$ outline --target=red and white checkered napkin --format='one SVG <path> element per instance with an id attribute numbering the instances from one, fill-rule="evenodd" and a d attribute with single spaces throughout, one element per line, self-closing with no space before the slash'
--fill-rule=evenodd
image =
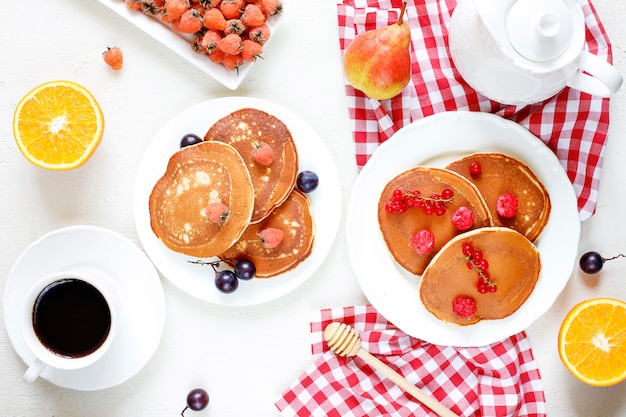
<path id="1" fill-rule="evenodd" d="M 323 329 L 332 321 L 343 322 L 354 327 L 360 337 L 363 348 L 380 359 L 422 390 L 431 395 L 460 416 L 527 417 L 546 416 L 545 399 L 540 374 L 525 333 L 518 334 L 500 342 L 481 347 L 461 348 L 433 345 L 407 335 L 390 323 L 371 306 L 350 307 L 325 309 L 315 314 L 311 324 L 312 351 L 315 362 L 276 400 L 276 407 L 287 417 L 324 417 L 437 416 L 435 414 L 357 357 L 341 358 L 330 351 L 323 337 Z"/>
<path id="2" fill-rule="evenodd" d="M 380 143 L 392 136 L 398 129 L 414 121 L 439 112 L 461 110 L 490 112 L 519 123 L 545 142 L 557 155 L 574 186 L 581 220 L 587 219 L 595 211 L 601 168 L 609 122 L 609 101 L 567 88 L 556 96 L 541 103 L 525 106 L 507 106 L 491 101 L 477 93 L 463 80 L 454 66 L 448 51 L 448 25 L 457 0 L 408 0 L 405 16 L 411 30 L 412 80 L 402 93 L 392 99 L 383 101 L 373 100 L 346 84 L 349 112 L 353 127 L 357 166 L 362 167 Z M 397 21 L 403 0 L 337 0 L 340 45 L 342 52 L 357 33 L 386 26 Z M 609 40 L 590 1 L 578 0 L 584 11 L 586 24 L 586 49 L 612 63 L 612 52 Z"/>

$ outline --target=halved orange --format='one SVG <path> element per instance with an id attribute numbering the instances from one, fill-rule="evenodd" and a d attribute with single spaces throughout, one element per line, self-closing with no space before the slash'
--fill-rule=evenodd
<path id="1" fill-rule="evenodd" d="M 561 326 L 558 337 L 558 348 L 561 359 L 568 370 L 581 381 L 593 386 L 608 386 L 616 384 L 626 379 L 626 303 L 617 299 L 607 298 L 593 298 L 577 304 L 566 316 Z"/>
<path id="2" fill-rule="evenodd" d="M 14 114 L 13 129 L 17 146 L 25 157 L 35 165 L 52 170 L 69 170 L 83 165 L 93 153 L 101 141 L 104 128 L 104 119 L 100 106 L 88 90 L 74 82 L 61 80 L 47 82 L 33 89 L 20 100 Z"/>

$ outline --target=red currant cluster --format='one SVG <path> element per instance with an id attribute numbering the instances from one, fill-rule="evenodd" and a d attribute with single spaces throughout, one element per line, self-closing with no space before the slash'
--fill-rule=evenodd
<path id="1" fill-rule="evenodd" d="M 479 278 L 477 285 L 478 292 L 482 294 L 489 292 L 497 292 L 497 281 L 491 280 L 488 270 L 489 265 L 486 259 L 485 260 L 481 251 L 475 249 L 470 242 L 464 242 L 462 248 L 462 252 L 468 268 L 477 271 Z"/>
<path id="2" fill-rule="evenodd" d="M 446 187 L 439 195 L 435 193 L 428 196 L 423 195 L 419 190 L 402 192 L 401 190 L 395 189 L 390 200 L 385 206 L 385 212 L 403 214 L 410 208 L 418 208 L 423 210 L 424 214 L 429 215 L 435 214 L 440 216 L 446 213 L 446 203 L 450 203 L 455 196 L 455 192 Z"/>

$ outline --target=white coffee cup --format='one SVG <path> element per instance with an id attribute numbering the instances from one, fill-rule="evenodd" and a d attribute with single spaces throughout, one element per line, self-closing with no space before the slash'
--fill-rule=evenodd
<path id="1" fill-rule="evenodd" d="M 113 342 L 117 331 L 120 310 L 119 297 L 116 289 L 111 280 L 105 276 L 95 273 L 84 274 L 73 271 L 63 271 L 48 275 L 35 283 L 29 291 L 23 303 L 20 321 L 22 335 L 27 346 L 35 358 L 23 377 L 24 382 L 31 383 L 48 367 L 63 370 L 73 370 L 85 368 L 97 362 L 107 351 Z"/>

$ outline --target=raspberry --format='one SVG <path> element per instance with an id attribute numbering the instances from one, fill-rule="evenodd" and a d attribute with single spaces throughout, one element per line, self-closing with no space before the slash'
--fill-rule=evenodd
<path id="1" fill-rule="evenodd" d="M 226 25 L 224 29 L 224 34 L 230 34 L 234 33 L 235 34 L 240 35 L 244 32 L 246 28 L 245 27 L 240 19 L 230 19 L 226 21 Z"/>
<path id="2" fill-rule="evenodd" d="M 172 24 L 172 28 L 176 31 L 183 33 L 192 34 L 197 32 L 202 29 L 203 25 L 203 21 L 201 16 L 199 12 L 194 9 L 189 9 L 183 13 L 179 20 L 174 21 Z"/>
<path id="3" fill-rule="evenodd" d="M 262 45 L 258 44 L 258 43 L 248 39 L 242 40 L 242 54 L 241 52 L 242 57 L 245 61 L 250 62 L 254 61 L 257 57 L 261 57 L 262 49 L 263 49 Z"/>
<path id="4" fill-rule="evenodd" d="M 218 225 L 222 225 L 228 217 L 229 211 L 227 206 L 220 202 L 213 202 L 209 203 L 205 210 L 206 215 L 209 220 L 213 223 Z"/>
<path id="5" fill-rule="evenodd" d="M 469 297 L 461 296 L 457 296 L 452 303 L 452 307 L 453 311 L 457 316 L 461 318 L 468 319 L 474 316 L 477 310 L 476 302 L 473 298 Z"/>
<path id="6" fill-rule="evenodd" d="M 266 16 L 270 16 L 281 13 L 283 9 L 283 6 L 280 0 L 259 0 L 257 3 L 260 7 L 263 12 Z"/>
<path id="7" fill-rule="evenodd" d="M 181 18 L 184 13 L 191 8 L 189 0 L 166 0 L 164 4 L 164 12 L 161 16 L 162 20 L 166 22 L 171 23 Z"/>
<path id="8" fill-rule="evenodd" d="M 216 48 L 209 52 L 208 51 L 208 55 L 212 62 L 220 64 L 223 64 L 226 54 L 219 49 L 220 48 Z"/>
<path id="9" fill-rule="evenodd" d="M 269 40 L 271 35 L 269 27 L 265 24 L 254 28 L 250 28 L 249 32 L 249 38 L 254 41 L 262 45 Z"/>
<path id="10" fill-rule="evenodd" d="M 258 233 L 260 240 L 265 248 L 271 249 L 277 247 L 281 242 L 283 240 L 284 234 L 280 229 L 272 228 L 267 228 Z"/>
<path id="11" fill-rule="evenodd" d="M 225 54 L 222 64 L 229 70 L 234 70 L 236 69 L 244 63 L 243 57 L 239 54 L 234 55 L 230 54 Z"/>
<path id="12" fill-rule="evenodd" d="M 257 144 L 256 143 L 252 152 L 252 156 L 255 161 L 261 165 L 268 166 L 272 164 L 274 155 L 272 147 L 266 143 L 262 142 Z"/>
<path id="13" fill-rule="evenodd" d="M 517 212 L 518 208 L 518 201 L 514 194 L 503 194 L 497 199 L 496 206 L 496 211 L 499 216 L 506 218 L 511 218 L 515 216 Z"/>
<path id="14" fill-rule="evenodd" d="M 223 31 L 226 27 L 226 20 L 221 12 L 218 8 L 212 8 L 207 10 L 204 14 L 203 19 L 203 23 L 206 28 L 210 30 L 219 31 Z"/>
<path id="15" fill-rule="evenodd" d="M 421 255 L 425 255 L 431 252 L 434 248 L 434 236 L 432 232 L 428 230 L 423 230 L 416 232 L 411 241 L 411 245 L 416 252 Z"/>
<path id="16" fill-rule="evenodd" d="M 225 18 L 228 19 L 239 18 L 244 8 L 245 2 L 244 0 L 222 0 L 219 5 L 219 7 Z"/>
<path id="17" fill-rule="evenodd" d="M 203 36 L 200 42 L 200 44 L 203 49 L 207 54 L 211 54 L 218 49 L 217 48 L 218 44 L 223 37 L 217 32 L 213 30 L 208 30 Z"/>
<path id="18" fill-rule="evenodd" d="M 121 49 L 117 47 L 107 47 L 107 50 L 102 53 L 103 59 L 113 70 L 121 70 L 123 63 L 123 55 Z"/>
<path id="19" fill-rule="evenodd" d="M 464 206 L 460 206 L 451 216 L 451 222 L 461 231 L 469 230 L 472 226 L 474 221 L 474 215 L 472 210 Z"/>
<path id="20" fill-rule="evenodd" d="M 257 27 L 262 25 L 265 21 L 265 16 L 262 11 L 260 7 L 255 4 L 248 4 L 245 8 L 243 13 L 241 17 L 241 20 L 244 25 L 248 27 Z"/>
<path id="21" fill-rule="evenodd" d="M 226 54 L 235 55 L 239 54 L 242 49 L 242 40 L 240 36 L 235 34 L 230 34 L 225 36 L 224 36 L 218 44 L 219 49 Z"/>

